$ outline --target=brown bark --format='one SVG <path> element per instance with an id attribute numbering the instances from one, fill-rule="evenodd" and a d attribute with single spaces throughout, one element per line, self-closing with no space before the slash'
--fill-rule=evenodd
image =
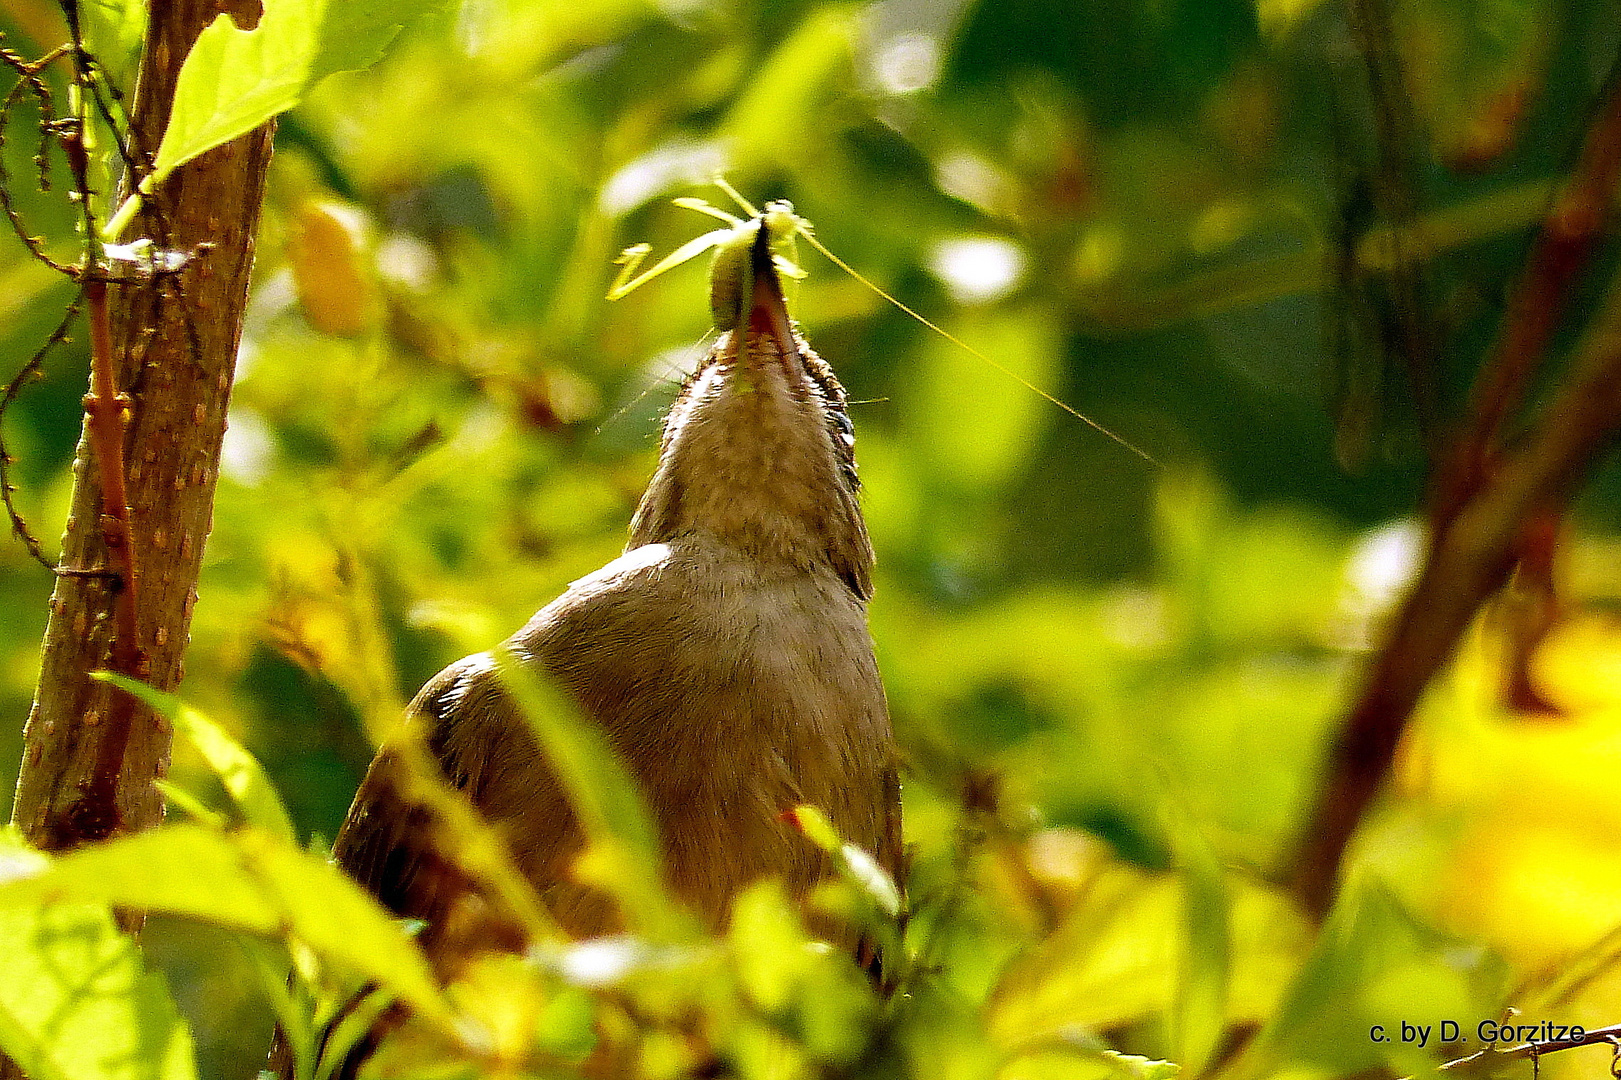
<path id="1" fill-rule="evenodd" d="M 1621 281 L 1616 280 L 1565 381 L 1521 445 L 1503 454 L 1492 474 L 1433 538 L 1425 565 L 1372 662 L 1331 754 L 1324 785 L 1290 862 L 1292 884 L 1305 909 L 1319 919 L 1327 912 L 1347 845 L 1394 759 L 1407 719 L 1483 604 L 1505 583 L 1520 554 L 1528 524 L 1563 507 L 1578 484 L 1621 435 Z"/>
<path id="2" fill-rule="evenodd" d="M 1615 439 L 1621 420 L 1621 285 L 1613 287 L 1560 391 L 1514 450 L 1504 450 L 1506 430 L 1547 350 L 1569 294 L 1610 217 L 1612 193 L 1621 170 L 1621 86 L 1611 86 L 1590 125 L 1576 169 L 1546 217 L 1510 301 L 1494 347 L 1476 379 L 1465 424 L 1442 459 L 1430 506 L 1430 547 L 1421 574 L 1374 657 L 1326 763 L 1322 788 L 1293 851 L 1287 874 L 1306 911 L 1320 918 L 1328 911 L 1348 843 L 1390 767 L 1409 716 L 1483 603 L 1501 588 L 1535 539 L 1538 524 L 1562 514 L 1574 487 Z"/>
<path id="3" fill-rule="evenodd" d="M 215 484 L 271 140 L 269 124 L 178 169 L 122 241 L 145 235 L 162 248 L 191 255 L 175 276 L 118 283 L 109 288 L 111 355 L 116 392 L 129 396 L 127 421 L 122 432 L 131 560 L 108 551 L 103 489 L 89 416 L 76 454 L 73 505 L 64 536 L 61 574 L 52 597 L 36 698 L 28 720 L 13 818 L 32 842 L 48 849 L 66 849 L 86 840 L 149 827 L 162 819 L 162 804 L 153 782 L 167 769 L 172 739 L 168 724 L 121 692 L 87 677 L 93 670 L 136 666 L 153 686 L 170 690 L 179 683 L 201 559 L 211 525 Z M 221 10 L 213 0 L 154 0 L 133 113 L 133 145 L 149 154 L 160 142 L 181 64 L 197 35 Z M 122 565 L 139 568 L 134 642 L 119 639 L 114 598 L 131 585 L 122 573 L 82 574 L 71 571 L 116 570 Z"/>

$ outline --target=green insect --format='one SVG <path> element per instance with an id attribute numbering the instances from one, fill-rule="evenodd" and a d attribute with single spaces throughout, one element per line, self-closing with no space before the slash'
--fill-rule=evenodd
<path id="1" fill-rule="evenodd" d="M 1159 462 L 1136 446 L 916 312 L 853 268 L 818 240 L 809 221 L 798 215 L 788 201 L 772 201 L 760 212 L 722 178 L 712 181 L 749 215 L 744 220 L 701 199 L 685 197 L 672 200 L 675 204 L 727 222 L 727 227 L 710 231 L 684 244 L 646 271 L 636 274 L 652 247 L 644 243 L 628 246 L 615 262 L 622 267 L 606 297 L 615 301 L 658 276 L 714 248 L 710 276 L 710 303 L 715 330 L 722 332 L 735 330 L 745 318 L 753 291 L 751 249 L 761 228 L 766 230 L 778 272 L 796 281 L 808 275 L 792 257 L 796 241 L 801 238 L 857 281 L 917 321 L 1138 456 L 1157 466 Z"/>
<path id="2" fill-rule="evenodd" d="M 610 301 L 619 299 L 654 278 L 714 248 L 710 276 L 710 303 L 715 330 L 723 332 L 735 329 L 743 318 L 752 290 L 751 251 L 760 228 L 766 229 L 773 251 L 773 260 L 780 274 L 798 281 L 807 275 L 792 258 L 794 241 L 798 236 L 812 237 L 809 223 L 797 215 L 788 201 L 773 201 L 760 212 L 721 179 L 715 182 L 750 215 L 743 220 L 698 198 L 678 198 L 674 204 L 726 221 L 727 228 L 712 230 L 683 245 L 646 272 L 635 274 L 651 249 L 649 244 L 638 244 L 626 249 L 616 261 L 622 268 L 607 296 Z"/>

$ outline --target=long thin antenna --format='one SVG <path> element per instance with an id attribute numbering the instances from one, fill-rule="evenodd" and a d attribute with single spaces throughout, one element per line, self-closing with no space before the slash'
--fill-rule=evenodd
<path id="1" fill-rule="evenodd" d="M 1102 425 L 923 316 L 867 278 L 821 243 L 808 229 L 802 227 L 798 230 L 808 243 L 853 278 L 928 328 L 1092 428 L 1129 451 L 1158 468 L 1163 468 L 1162 463 L 1126 439 Z"/>

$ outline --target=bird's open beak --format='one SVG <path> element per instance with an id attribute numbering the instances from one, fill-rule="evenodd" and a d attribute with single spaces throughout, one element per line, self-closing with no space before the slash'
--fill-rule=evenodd
<path id="1" fill-rule="evenodd" d="M 753 291 L 748 326 L 753 332 L 768 334 L 775 338 L 783 357 L 797 354 L 798 348 L 786 307 L 786 302 L 779 275 L 771 250 L 769 231 L 761 220 L 751 250 L 751 276 L 753 280 Z"/>

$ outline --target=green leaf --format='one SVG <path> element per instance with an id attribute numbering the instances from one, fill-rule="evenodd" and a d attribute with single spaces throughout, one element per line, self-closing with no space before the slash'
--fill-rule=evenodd
<path id="1" fill-rule="evenodd" d="M 536 1025 L 536 1040 L 540 1047 L 571 1062 L 581 1062 L 595 1048 L 598 1038 L 595 1025 L 597 1010 L 595 1000 L 582 988 L 562 985 L 548 1001 Z"/>
<path id="2" fill-rule="evenodd" d="M 385 910 L 331 864 L 252 826 L 228 832 L 180 823 L 96 844 L 47 863 L 25 864 L 0 885 L 0 910 L 57 901 L 99 904 L 185 916 L 252 933 L 297 938 L 325 960 L 394 992 L 422 1016 L 453 1032 L 452 1016 L 422 955 Z"/>
<path id="3" fill-rule="evenodd" d="M 1443 1020 L 1492 1015 L 1502 1006 L 1491 989 L 1494 962 L 1491 957 L 1422 923 L 1382 884 L 1365 879 L 1348 884 L 1323 927 L 1315 949 L 1287 990 L 1273 1015 L 1235 1070 L 1236 1077 L 1270 1076 L 1290 1067 L 1308 1066 L 1341 1075 L 1386 1068 L 1401 1076 L 1433 1068 L 1434 1035 Z M 1432 1035 L 1425 1047 L 1397 1038 L 1403 1024 L 1429 1028 Z"/>
<path id="4" fill-rule="evenodd" d="M 538 676 L 503 648 L 493 652 L 502 682 L 558 776 L 588 840 L 587 854 L 576 868 L 617 897 L 626 915 L 638 923 L 637 929 L 651 937 L 664 940 L 684 936 L 683 920 L 663 885 L 661 852 L 655 827 L 636 782 L 598 728 L 582 720 L 573 702 L 550 682 Z"/>
<path id="5" fill-rule="evenodd" d="M 1176 835 L 1184 883 L 1181 963 L 1172 1014 L 1174 1058 L 1192 1074 L 1200 1074 L 1213 1056 L 1225 1030 L 1228 989 L 1231 967 L 1230 898 L 1221 866 L 1212 847 L 1191 821 L 1182 821 Z"/>
<path id="6" fill-rule="evenodd" d="M 135 941 L 119 930 L 106 906 L 95 904 L 54 904 L 45 907 L 0 908 L 0 1049 L 36 1080 L 191 1080 L 197 1075 L 190 1033 L 178 1014 L 163 978 L 145 970 Z"/>
<path id="7" fill-rule="evenodd" d="M 79 10 L 87 45 L 114 83 L 127 92 L 133 86 L 141 47 L 148 23 L 146 0 L 82 0 Z"/>
<path id="8" fill-rule="evenodd" d="M 141 186 L 148 193 L 178 166 L 248 131 L 297 104 L 314 84 L 329 74 L 365 67 L 376 61 L 406 23 L 440 4 L 440 0 L 265 0 L 263 17 L 255 30 L 238 30 L 228 15 L 221 14 L 199 35 L 180 72 L 169 123 L 157 155 L 154 171 Z"/>
<path id="9" fill-rule="evenodd" d="M 784 1010 L 815 960 L 807 948 L 809 938 L 794 906 L 779 880 L 765 878 L 746 889 L 734 902 L 729 936 L 738 978 L 744 990 L 767 1014 Z"/>
<path id="10" fill-rule="evenodd" d="M 992 1035 L 1009 1048 L 1023 1048 L 1072 1029 L 1102 1030 L 1134 1022 L 1167 1011 L 1175 1001 L 1170 973 L 1175 967 L 1181 889 L 1172 874 L 1146 874 L 1129 866 L 1103 868 L 1089 884 L 1084 898 L 1050 937 L 1011 965 L 998 988 L 988 1024 Z"/>
<path id="11" fill-rule="evenodd" d="M 295 831 L 281 799 L 258 761 L 227 732 L 195 709 L 185 705 L 174 695 L 164 693 L 137 681 L 113 673 L 95 673 L 97 677 L 135 695 L 155 711 L 172 722 L 177 733 L 192 743 L 217 775 L 246 821 L 289 843 L 296 839 Z"/>
<path id="12" fill-rule="evenodd" d="M 976 492 L 993 490 L 1017 476 L 1036 453 L 1044 432 L 1059 412 L 1017 380 L 1043 387 L 1057 386 L 1064 357 L 1064 344 L 1053 328 L 1057 321 L 1034 309 L 1013 313 L 969 312 L 946 327 L 1013 374 L 1011 378 L 949 341 L 934 336 L 919 353 L 925 358 L 907 423 L 921 455 L 932 465 L 938 478 L 955 489 Z"/>

